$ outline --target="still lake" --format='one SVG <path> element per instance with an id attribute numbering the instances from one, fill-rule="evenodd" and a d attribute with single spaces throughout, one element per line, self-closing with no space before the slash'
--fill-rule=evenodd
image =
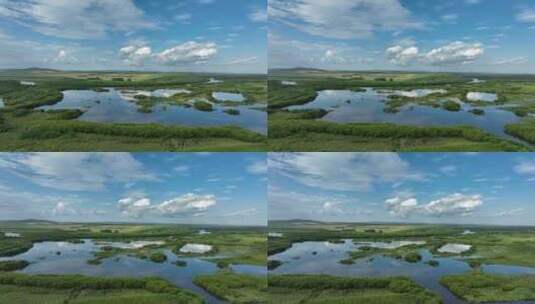
<path id="1" fill-rule="evenodd" d="M 97 92 L 90 90 L 71 90 L 63 91 L 64 96 L 61 101 L 53 105 L 42 106 L 38 108 L 43 110 L 64 109 L 79 109 L 84 110 L 84 114 L 80 116 L 78 120 L 107 123 L 137 123 L 141 124 L 152 123 L 158 123 L 168 125 L 207 126 L 217 126 L 236 125 L 258 133 L 267 134 L 267 112 L 253 108 L 259 105 L 249 105 L 226 107 L 214 103 L 214 111 L 210 112 L 198 111 L 192 107 L 188 108 L 183 106 L 160 103 L 154 106 L 151 113 L 143 113 L 138 111 L 138 106 L 131 99 L 127 89 L 125 92 L 110 87 L 108 92 Z M 156 97 L 166 97 L 170 90 L 161 89 L 152 92 L 148 91 L 140 95 L 150 94 Z M 227 109 L 236 109 L 240 111 L 240 115 L 230 115 L 222 111 Z"/>
<path id="2" fill-rule="evenodd" d="M 428 93 L 434 93 L 426 90 L 381 92 L 367 87 L 365 92 L 357 92 L 349 90 L 327 90 L 319 91 L 317 97 L 307 104 L 291 106 L 287 108 L 291 110 L 310 109 L 323 109 L 331 111 L 321 119 L 341 123 L 389 123 L 403 125 L 428 126 L 448 126 L 467 125 L 479 128 L 497 136 L 512 140 L 516 140 L 504 132 L 505 125 L 519 122 L 519 118 L 511 112 L 492 105 L 477 107 L 485 111 L 485 115 L 476 115 L 467 111 L 475 108 L 463 102 L 461 111 L 453 112 L 438 108 L 411 104 L 401 107 L 399 113 L 388 113 L 384 111 L 388 95 L 397 95 L 424 96 Z M 473 93 L 479 93 L 478 97 L 487 99 L 493 97 L 477 92 Z"/>
<path id="3" fill-rule="evenodd" d="M 435 257 L 426 249 L 418 250 L 422 257 L 422 261 L 415 263 L 410 263 L 403 260 L 377 255 L 356 260 L 353 265 L 345 265 L 338 262 L 348 257 L 348 251 L 356 251 L 359 247 L 368 246 L 380 248 L 395 248 L 411 244 L 399 242 L 388 243 L 378 242 L 369 242 L 355 243 L 351 240 L 344 240 L 344 243 L 318 242 L 308 242 L 294 243 L 286 251 L 270 256 L 269 260 L 279 260 L 284 264 L 269 272 L 275 274 L 322 274 L 338 276 L 359 277 L 381 277 L 404 276 L 409 277 L 422 286 L 440 295 L 446 304 L 452 304 L 465 303 L 439 283 L 440 278 L 445 275 L 465 273 L 472 270 L 466 261 L 452 257 Z M 482 270 L 489 273 L 517 275 L 524 274 L 535 274 L 535 268 L 503 265 L 482 265 Z M 434 259 L 440 263 L 436 268 L 425 263 Z M 534 302 L 513 302 L 517 304 Z M 384 244 L 393 244 L 388 247 Z"/>
<path id="4" fill-rule="evenodd" d="M 83 243 L 77 244 L 66 242 L 47 242 L 37 243 L 27 252 L 8 258 L 4 257 L 0 260 L 26 260 L 32 264 L 19 272 L 30 274 L 78 274 L 90 276 L 123 277 L 161 277 L 180 287 L 191 290 L 204 298 L 207 303 L 223 303 L 216 297 L 194 284 L 193 279 L 198 275 L 217 273 L 218 268 L 215 263 L 196 257 L 179 257 L 169 250 L 164 251 L 168 259 L 163 263 L 156 263 L 138 258 L 121 255 L 103 260 L 100 265 L 90 265 L 86 261 L 94 258 L 93 253 L 100 251 L 100 246 L 109 245 L 120 247 L 128 243 L 111 242 L 98 244 L 92 240 L 86 239 Z M 266 267 L 251 265 L 231 265 L 232 270 L 236 272 L 258 276 L 266 276 Z M 171 264 L 178 260 L 187 262 L 187 266 L 181 267 Z"/>

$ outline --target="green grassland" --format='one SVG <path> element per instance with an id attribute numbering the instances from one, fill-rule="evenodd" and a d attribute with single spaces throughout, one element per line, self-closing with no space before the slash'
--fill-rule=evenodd
<path id="1" fill-rule="evenodd" d="M 446 89 L 448 93 L 438 93 L 418 98 L 398 97 L 392 96 L 386 103 L 385 111 L 395 113 L 403 106 L 413 104 L 438 108 L 443 107 L 445 111 L 460 111 L 459 104 L 453 100 L 460 100 L 478 107 L 472 115 L 485 115 L 484 107 L 497 105 L 523 118 L 520 123 L 506 126 L 507 133 L 530 144 L 535 144 L 533 133 L 535 120 L 527 116 L 535 113 L 535 77 L 527 75 L 493 75 L 433 73 L 373 72 L 342 72 L 304 69 L 270 70 L 268 85 L 269 144 L 272 150 L 279 151 L 444 151 L 530 151 L 532 147 L 500 138 L 470 126 L 440 127 L 418 127 L 376 123 L 335 123 L 317 120 L 329 112 L 316 110 L 304 111 L 291 111 L 284 109 L 289 106 L 305 104 L 317 98 L 317 91 L 331 89 L 359 91 L 368 86 L 379 90 Z M 466 99 L 466 95 L 469 91 L 495 93 L 500 97 L 497 102 L 474 102 Z M 281 85 L 282 80 L 295 81 L 297 85 Z M 482 83 L 468 83 L 474 78 L 486 80 Z"/>
<path id="2" fill-rule="evenodd" d="M 535 299 L 535 278 L 531 276 L 509 276 L 493 275 L 482 273 L 480 266 L 484 264 L 498 264 L 535 267 L 535 227 L 520 227 L 460 225 L 404 224 L 342 223 L 331 223 L 301 220 L 273 221 L 269 222 L 270 232 L 282 233 L 282 237 L 270 237 L 268 243 L 269 256 L 288 249 L 293 243 L 308 241 L 321 241 L 340 242 L 345 239 L 351 239 L 355 242 L 407 240 L 416 241 L 425 241 L 425 244 L 404 246 L 394 249 L 373 248 L 365 246 L 348 253 L 347 257 L 337 262 L 349 266 L 359 259 L 369 259 L 376 255 L 383 255 L 413 263 L 421 261 L 420 250 L 427 249 L 435 256 L 449 256 L 466 262 L 473 268 L 472 272 L 460 275 L 450 275 L 443 277 L 440 282 L 458 296 L 472 303 L 529 300 Z M 313 275 L 309 276 L 295 276 L 297 287 L 274 288 L 275 300 L 284 303 L 313 303 L 318 299 L 326 303 L 397 303 L 411 302 L 405 298 L 398 299 L 399 295 L 392 295 L 390 290 L 378 292 L 374 290 L 362 292 L 348 288 L 344 291 L 314 292 L 312 287 L 324 276 Z M 466 244 L 473 246 L 470 250 L 457 255 L 441 253 L 437 249 L 448 243 Z M 270 270 L 280 266 L 280 261 L 269 259 Z M 335 284 L 335 278 L 325 279 L 322 284 Z M 432 267 L 438 266 L 439 261 L 431 260 L 427 263 Z M 343 300 L 345 295 L 355 297 L 354 302 Z M 429 303 L 421 300 L 411 300 L 415 303 Z M 289 278 L 293 277 L 284 275 L 273 277 Z M 472 234 L 462 234 L 469 229 Z M 345 286 L 350 283 L 341 283 L 340 286 Z M 413 290 L 407 293 L 414 296 Z M 368 292 L 372 292 L 370 296 L 366 296 Z"/>
<path id="3" fill-rule="evenodd" d="M 187 243 L 200 243 L 214 246 L 214 250 L 201 256 L 216 262 L 222 260 L 230 264 L 235 263 L 261 265 L 266 265 L 266 250 L 265 227 L 202 226 L 203 229 L 209 229 L 210 234 L 197 234 L 201 226 L 189 225 L 155 224 L 114 224 L 100 223 L 96 224 L 62 223 L 28 220 L 30 221 L 8 221 L 0 222 L 0 231 L 15 231 L 20 234 L 22 238 L 9 238 L 0 233 L 0 256 L 13 256 L 29 250 L 35 242 L 52 241 L 69 241 L 74 242 L 84 239 L 92 239 L 97 242 L 110 241 L 125 241 L 146 240 L 165 241 L 164 245 L 152 245 L 137 249 L 108 248 L 104 245 L 102 250 L 95 253 L 95 257 L 89 262 L 98 264 L 102 259 L 108 258 L 121 254 L 147 259 L 153 254 L 168 248 L 180 256 L 179 249 Z M 214 259 L 214 255 L 223 256 Z"/>
<path id="4" fill-rule="evenodd" d="M 219 271 L 218 273 L 211 275 L 202 275 L 195 278 L 194 282 L 219 298 L 230 303 L 242 304 L 247 303 L 267 303 L 268 295 L 267 278 L 261 277 L 255 277 L 248 275 L 238 274 L 228 271 Z"/>
<path id="5" fill-rule="evenodd" d="M 358 251 L 354 254 L 354 258 L 361 258 L 370 257 L 376 254 L 384 254 L 392 257 L 405 258 L 421 249 L 428 249 L 435 255 L 443 255 L 436 250 L 447 243 L 458 243 L 471 245 L 472 249 L 468 252 L 464 253 L 462 258 L 475 264 L 500 264 L 535 267 L 535 257 L 532 253 L 535 249 L 535 227 L 470 226 L 418 224 L 368 224 L 346 223 L 328 223 L 305 221 L 273 221 L 269 223 L 270 231 L 282 233 L 282 237 L 270 237 L 268 243 L 268 254 L 272 255 L 285 250 L 290 247 L 292 243 L 307 241 L 331 241 L 335 242 L 345 239 L 352 239 L 356 242 L 361 241 L 375 241 L 406 240 L 425 241 L 425 245 L 418 245 L 404 246 L 394 250 L 380 249 Z M 472 230 L 474 234 L 461 234 L 467 229 Z"/>
<path id="6" fill-rule="evenodd" d="M 0 70 L 0 96 L 6 105 L 0 111 L 0 146 L 3 151 L 191 151 L 266 151 L 266 139 L 263 135 L 235 126 L 194 127 L 182 126 L 167 126 L 155 124 L 124 124 L 84 122 L 76 120 L 83 112 L 78 110 L 43 111 L 36 108 L 57 103 L 63 98 L 62 91 L 82 89 L 100 91 L 107 87 L 142 90 L 179 88 L 188 90 L 192 93 L 172 96 L 168 98 L 148 98 L 140 96 L 136 101 L 139 112 L 150 112 L 155 104 L 170 104 L 190 106 L 190 100 L 206 99 L 216 103 L 232 106 L 231 102 L 219 102 L 212 97 L 212 92 L 219 91 L 242 93 L 246 99 L 243 103 L 258 105 L 259 111 L 265 106 L 267 90 L 265 77 L 260 75 L 215 75 L 184 73 L 80 72 L 67 72 L 51 70 L 30 69 L 26 70 Z M 36 86 L 26 86 L 19 84 L 20 80 L 36 82 Z M 215 77 L 224 81 L 220 83 L 207 84 L 210 77 Z"/>
<path id="7" fill-rule="evenodd" d="M 535 300 L 535 276 L 512 276 L 492 275 L 474 271 L 466 274 L 445 276 L 441 279 L 441 283 L 459 297 L 471 303 L 483 303 L 503 301 L 516 301 Z"/>
<path id="8" fill-rule="evenodd" d="M 374 304 L 407 303 L 424 304 L 441 303 L 440 298 L 420 287 L 410 280 L 406 278 L 345 278 L 322 275 L 277 275 L 269 277 L 269 303 L 323 303 L 340 304 L 359 303 Z"/>
<path id="9" fill-rule="evenodd" d="M 187 304 L 204 303 L 200 297 L 186 290 L 178 288 L 166 281 L 158 278 L 135 279 L 129 278 L 97 278 L 74 275 L 30 275 L 0 272 L 0 302 L 18 304 L 36 303 L 51 304 L 104 304 L 108 303 L 119 304 L 151 304 L 155 303 L 170 304 Z"/>
<path id="10" fill-rule="evenodd" d="M 105 259 L 120 255 L 126 255 L 159 263 L 165 262 L 164 250 L 172 250 L 177 256 L 194 256 L 216 263 L 223 270 L 211 275 L 204 275 L 194 279 L 195 283 L 217 296 L 232 303 L 263 303 L 250 300 L 261 296 L 265 298 L 265 278 L 236 274 L 227 267 L 231 264 L 239 264 L 266 265 L 267 256 L 266 227 L 235 227 L 227 226 L 155 224 L 76 223 L 62 223 L 34 220 L 0 222 L 0 256 L 13 256 L 31 249 L 34 243 L 48 241 L 56 241 L 79 242 L 84 239 L 92 239 L 98 243 L 115 241 L 126 242 L 139 240 L 154 241 L 164 241 L 163 245 L 151 245 L 135 249 L 125 249 L 108 246 L 102 246 L 87 263 L 92 264 L 99 264 Z M 0 303 L 4 300 L 10 303 L 29 303 L 27 301 L 42 298 L 45 303 L 191 303 L 203 302 L 196 298 L 183 301 L 176 294 L 177 288 L 160 279 L 124 279 L 136 286 L 125 288 L 111 279 L 97 278 L 86 278 L 79 276 L 46 276 L 22 275 L 6 272 L 18 270 L 27 266 L 27 261 L 0 262 Z M 213 246 L 213 251 L 204 254 L 186 255 L 178 251 L 186 243 L 201 243 Z M 3 232 L 16 232 L 22 236 L 18 238 L 5 237 Z M 200 229 L 208 230 L 210 234 L 198 234 Z M 96 287 L 109 285 L 114 287 L 102 288 Z M 78 281 L 81 286 L 75 286 Z"/>

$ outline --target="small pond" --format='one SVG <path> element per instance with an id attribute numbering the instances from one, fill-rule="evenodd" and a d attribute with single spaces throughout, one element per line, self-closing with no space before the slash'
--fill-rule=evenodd
<path id="1" fill-rule="evenodd" d="M 168 125 L 211 126 L 236 125 L 263 134 L 267 134 L 267 112 L 253 108 L 259 105 L 248 105 L 228 107 L 214 105 L 214 111 L 210 112 L 199 111 L 191 107 L 187 108 L 183 106 L 160 103 L 154 106 L 151 113 L 143 113 L 138 111 L 138 106 L 131 100 L 140 91 L 109 89 L 109 92 L 97 92 L 90 90 L 69 90 L 63 92 L 64 96 L 63 100 L 53 105 L 44 106 L 39 108 L 44 110 L 59 109 L 81 109 L 86 112 L 77 119 L 81 120 L 106 123 L 158 123 Z M 179 94 L 178 90 L 161 90 L 143 92 L 153 96 L 158 95 L 162 96 Z M 235 109 L 240 111 L 240 115 L 229 115 L 223 111 L 228 109 Z"/>
<path id="2" fill-rule="evenodd" d="M 36 84 L 35 82 L 27 81 L 20 81 L 20 85 L 31 86 L 35 86 Z"/>
<path id="3" fill-rule="evenodd" d="M 213 92 L 212 94 L 213 98 L 219 101 L 230 101 L 241 102 L 245 101 L 245 97 L 240 93 L 217 92 Z"/>
<path id="4" fill-rule="evenodd" d="M 213 78 L 210 78 L 207 82 L 207 83 L 212 84 L 220 83 L 224 82 L 222 80 L 218 80 Z"/>
<path id="5" fill-rule="evenodd" d="M 468 92 L 466 98 L 470 101 L 478 101 L 491 102 L 495 102 L 498 98 L 497 94 L 492 93 L 476 92 Z"/>
<path id="6" fill-rule="evenodd" d="M 462 103 L 462 109 L 458 112 L 452 112 L 439 108 L 411 104 L 401 107 L 398 113 L 386 113 L 384 109 L 389 93 L 381 92 L 369 88 L 362 92 L 358 92 L 347 90 L 329 90 L 319 91 L 316 99 L 306 104 L 287 107 L 291 110 L 304 109 L 325 109 L 331 111 L 321 119 L 325 120 L 343 123 L 357 122 L 364 123 L 389 123 L 403 125 L 428 126 L 448 126 L 467 125 L 479 128 L 500 137 L 512 140 L 518 140 L 504 133 L 504 126 L 508 124 L 517 123 L 520 119 L 513 113 L 495 106 L 488 106 L 481 108 L 485 111 L 485 115 L 477 115 L 467 112 L 475 108 L 467 104 Z M 405 91 L 410 95 L 429 93 L 429 91 L 421 90 L 419 91 Z"/>
<path id="7" fill-rule="evenodd" d="M 21 236 L 21 234 L 12 232 L 5 232 L 4 235 L 5 237 L 10 238 L 20 238 Z"/>
<path id="8" fill-rule="evenodd" d="M 169 250 L 164 251 L 168 259 L 163 263 L 156 263 L 138 258 L 121 255 L 103 260 L 100 265 L 89 265 L 86 260 L 93 259 L 93 252 L 98 252 L 101 246 L 91 240 L 84 240 L 84 243 L 76 244 L 65 242 L 44 242 L 34 244 L 33 248 L 26 252 L 9 258 L 0 258 L 0 260 L 26 260 L 32 263 L 20 272 L 31 274 L 78 274 L 90 276 L 125 277 L 161 277 L 180 287 L 188 289 L 200 295 L 209 303 L 222 303 L 218 299 L 193 283 L 193 279 L 198 275 L 215 273 L 219 270 L 215 263 L 198 258 L 177 256 Z M 231 265 L 232 271 L 258 276 L 266 276 L 266 267 L 250 265 Z M 187 262 L 187 266 L 180 267 L 172 263 L 178 260 Z M 110 244 L 120 246 L 127 243 Z"/>
<path id="9" fill-rule="evenodd" d="M 293 86 L 297 85 L 297 82 L 293 81 L 281 81 L 281 83 L 282 85 Z"/>
<path id="10" fill-rule="evenodd" d="M 434 257 L 426 248 L 419 251 L 423 260 L 417 263 L 412 263 L 380 255 L 358 259 L 351 265 L 340 264 L 339 261 L 348 257 L 348 251 L 354 251 L 363 246 L 369 246 L 383 248 L 388 244 L 389 248 L 394 248 L 414 244 L 419 241 L 405 242 L 369 242 L 355 243 L 351 240 L 344 240 L 343 243 L 319 242 L 308 242 L 294 243 L 287 251 L 270 256 L 269 259 L 283 261 L 282 265 L 269 272 L 276 274 L 325 274 L 339 276 L 361 277 L 365 276 L 372 277 L 381 277 L 404 276 L 409 277 L 422 286 L 440 295 L 446 304 L 464 303 L 438 282 L 442 276 L 452 274 L 461 274 L 471 270 L 470 266 L 464 261 L 450 257 Z M 482 265 L 483 271 L 499 274 L 535 274 L 535 268 L 500 265 Z M 427 264 L 428 260 L 437 260 L 439 264 L 436 268 Z"/>
<path id="11" fill-rule="evenodd" d="M 0 98 L 0 109 L 5 107 L 5 104 L 2 98 Z"/>

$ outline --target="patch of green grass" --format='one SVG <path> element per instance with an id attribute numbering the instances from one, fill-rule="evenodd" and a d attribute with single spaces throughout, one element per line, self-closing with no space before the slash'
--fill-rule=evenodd
<path id="1" fill-rule="evenodd" d="M 445 101 L 442 106 L 445 110 L 453 112 L 457 112 L 461 110 L 461 105 L 458 103 L 453 101 L 447 100 L 449 101 Z"/>
<path id="2" fill-rule="evenodd" d="M 277 268 L 284 263 L 278 260 L 274 260 L 270 259 L 267 263 L 267 269 L 269 270 L 273 270 Z"/>
<path id="3" fill-rule="evenodd" d="M 226 109 L 222 112 L 229 114 L 230 115 L 240 115 L 240 111 L 237 109 Z"/>
<path id="4" fill-rule="evenodd" d="M 278 275 L 274 276 L 269 276 L 270 303 L 423 303 L 421 304 L 441 303 L 440 297 L 426 290 L 407 278 L 398 277 L 392 278 L 350 278 L 320 275 Z"/>
<path id="5" fill-rule="evenodd" d="M 460 275 L 452 275 L 444 276 L 440 281 L 442 284 L 459 297 L 471 303 L 502 302 L 530 300 L 535 300 L 535 276 L 509 276 L 485 274 L 485 273 L 476 271 Z"/>
<path id="6" fill-rule="evenodd" d="M 200 111 L 209 112 L 213 111 L 213 106 L 211 103 L 200 100 L 194 102 L 194 108 Z"/>
<path id="7" fill-rule="evenodd" d="M 230 271 L 220 271 L 211 275 L 202 275 L 194 278 L 194 283 L 213 294 L 217 297 L 230 303 L 267 303 L 268 296 L 267 287 L 267 282 L 266 278 L 234 273 Z"/>
<path id="8" fill-rule="evenodd" d="M 151 261 L 155 262 L 156 263 L 162 263 L 166 261 L 167 260 L 167 256 L 164 253 L 160 252 L 156 252 L 149 256 Z"/>
<path id="9" fill-rule="evenodd" d="M 481 116 L 485 115 L 485 111 L 482 109 L 472 109 L 467 112 L 469 112 L 475 115 Z"/>
<path id="10" fill-rule="evenodd" d="M 273 119 L 270 115 L 269 128 L 269 145 L 273 151 L 443 151 L 530 151 L 528 147 L 514 142 L 501 139 L 473 127 L 466 126 L 450 127 L 427 127 L 405 126 L 390 124 L 376 124 L 358 123 L 340 124 L 326 121 L 287 119 Z"/>
<path id="11" fill-rule="evenodd" d="M 422 256 L 418 253 L 416 252 L 412 252 L 404 256 L 405 261 L 409 262 L 410 263 L 416 263 L 421 261 L 422 260 Z"/>
<path id="12" fill-rule="evenodd" d="M 0 272 L 3 271 L 14 271 L 23 269 L 27 267 L 30 263 L 24 260 L 9 260 L 7 261 L 0 261 Z"/>
<path id="13" fill-rule="evenodd" d="M 15 239 L 9 238 L 11 239 L 4 238 L 6 239 L 0 239 L 0 257 L 5 257 L 14 256 L 25 252 L 32 248 L 33 246 L 32 242 L 24 239 Z"/>
<path id="14" fill-rule="evenodd" d="M 77 275 L 31 275 L 16 273 L 0 273 L 0 290 L 5 291 L 0 293 L 0 303 L 9 298 L 14 301 L 8 303 L 30 303 L 29 299 L 38 299 L 42 296 L 51 303 L 63 303 L 68 299 L 73 298 L 72 303 L 195 303 L 203 303 L 201 298 L 189 291 L 176 287 L 163 279 L 155 278 L 147 278 L 143 279 L 88 277 Z M 141 299 L 136 300 L 133 294 Z M 164 302 L 150 302 L 161 300 Z M 65 299 L 64 295 L 69 295 Z M 27 302 L 21 301 L 23 298 Z"/>

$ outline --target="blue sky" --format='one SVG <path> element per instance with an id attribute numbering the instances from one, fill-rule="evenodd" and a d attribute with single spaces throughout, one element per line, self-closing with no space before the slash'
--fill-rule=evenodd
<path id="1" fill-rule="evenodd" d="M 212 71 L 266 73 L 266 42 L 267 25 L 266 0 L 229 1 L 225 0 L 94 0 L 74 1 L 52 0 L 0 0 L 0 68 L 44 67 L 73 70 L 90 69 L 151 70 L 178 71 Z"/>
<path id="2" fill-rule="evenodd" d="M 265 153 L 65 153 L 0 153 L 0 220 L 9 220 L 35 218 L 59 221 L 104 221 L 252 225 L 265 225 L 267 217 L 266 179 L 267 169 Z"/>
<path id="3" fill-rule="evenodd" d="M 268 208 L 270 220 L 296 218 L 329 221 L 369 222 L 373 221 L 520 225 L 535 225 L 535 206 L 533 199 L 535 192 L 535 158 L 534 154 L 510 153 L 314 153 L 270 153 L 268 158 L 269 174 Z"/>
<path id="4" fill-rule="evenodd" d="M 377 69 L 517 73 L 532 73 L 535 68 L 535 0 L 463 0 L 441 1 L 417 0 L 271 0 L 269 6 L 269 54 L 270 68 L 300 66 L 333 69 Z"/>

